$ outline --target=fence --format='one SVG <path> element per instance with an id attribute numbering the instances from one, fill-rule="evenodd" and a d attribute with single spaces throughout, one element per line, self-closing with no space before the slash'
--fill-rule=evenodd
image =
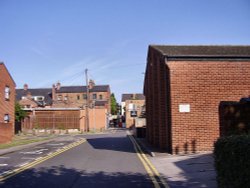
<path id="1" fill-rule="evenodd" d="M 73 115 L 45 115 L 47 116 L 41 115 L 32 115 L 30 116 L 25 118 L 22 124 L 22 128 L 23 130 L 26 129 L 80 129 L 80 121 L 79 116 Z"/>

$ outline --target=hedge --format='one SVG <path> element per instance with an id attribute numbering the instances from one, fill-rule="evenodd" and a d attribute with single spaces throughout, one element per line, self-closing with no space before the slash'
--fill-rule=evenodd
<path id="1" fill-rule="evenodd" d="M 225 188 L 239 188 L 250 187 L 250 135 L 236 135 L 232 136 L 219 138 L 215 143 L 214 148 L 215 167 L 217 174 L 217 179 L 218 187 Z"/>

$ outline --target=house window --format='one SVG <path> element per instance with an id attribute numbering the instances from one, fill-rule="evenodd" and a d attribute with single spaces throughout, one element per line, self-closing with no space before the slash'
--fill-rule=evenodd
<path id="1" fill-rule="evenodd" d="M 102 100 L 103 99 L 103 95 L 99 95 L 99 99 Z"/>
<path id="2" fill-rule="evenodd" d="M 8 100 L 10 99 L 10 89 L 7 85 L 5 88 L 5 99 Z"/>
<path id="3" fill-rule="evenodd" d="M 83 94 L 83 99 L 87 99 L 87 94 Z"/>
<path id="4" fill-rule="evenodd" d="M 9 114 L 5 114 L 4 117 L 4 122 L 7 123 L 11 120 L 10 119 Z"/>
<path id="5" fill-rule="evenodd" d="M 80 100 L 80 96 L 78 94 L 77 96 L 77 100 Z"/>
<path id="6" fill-rule="evenodd" d="M 60 95 L 58 95 L 57 98 L 58 101 L 61 101 L 62 100 L 62 96 Z"/>
<path id="7" fill-rule="evenodd" d="M 96 94 L 93 94 L 92 97 L 94 100 L 98 97 L 97 96 Z"/>

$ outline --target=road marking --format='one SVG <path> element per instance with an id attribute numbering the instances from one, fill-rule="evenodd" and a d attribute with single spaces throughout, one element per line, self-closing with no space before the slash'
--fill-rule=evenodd
<path id="1" fill-rule="evenodd" d="M 20 159 L 29 160 L 33 160 L 37 158 L 27 157 L 23 157 Z"/>
<path id="2" fill-rule="evenodd" d="M 47 149 L 41 149 L 39 150 L 34 151 L 22 152 L 19 153 L 23 154 L 34 154 L 38 155 L 43 153 L 43 151 L 49 150 Z"/>
<path id="3" fill-rule="evenodd" d="M 60 154 L 64 152 L 81 144 L 87 141 L 85 140 L 87 139 L 82 139 L 80 140 L 75 142 L 71 144 L 67 145 L 67 148 L 64 147 L 60 150 L 53 153 L 49 155 L 47 155 L 43 157 L 38 158 L 39 160 L 36 159 L 36 160 L 26 164 L 26 165 L 23 166 L 13 170 L 8 171 L 3 174 L 0 174 L 0 182 L 5 180 L 30 168 L 43 162 Z"/>
<path id="4" fill-rule="evenodd" d="M 26 162 L 15 166 L 16 167 L 21 167 L 26 165 L 30 162 Z"/>
<path id="5" fill-rule="evenodd" d="M 64 143 L 55 143 L 53 144 L 47 144 L 45 145 L 56 146 L 61 146 L 66 144 Z"/>
<path id="6" fill-rule="evenodd" d="M 7 164 L 0 164 L 0 167 L 9 165 Z"/>
<path id="7" fill-rule="evenodd" d="M 4 156 L 0 157 L 0 159 L 7 159 L 11 157 L 2 157 Z"/>
<path id="8" fill-rule="evenodd" d="M 3 175 L 10 172 L 10 170 L 6 171 L 5 171 L 1 173 L 0 174 L 1 177 Z"/>
<path id="9" fill-rule="evenodd" d="M 148 159 L 142 150 L 139 145 L 136 141 L 133 136 L 129 135 L 128 135 L 130 139 L 133 144 L 133 145 L 138 157 L 141 161 L 144 167 L 149 175 L 150 178 L 153 183 L 155 188 L 159 188 L 163 186 L 163 187 L 168 188 L 169 188 L 168 184 L 166 182 L 161 176 L 157 170 L 154 166 Z M 159 180 L 159 181 L 157 180 L 158 178 Z"/>

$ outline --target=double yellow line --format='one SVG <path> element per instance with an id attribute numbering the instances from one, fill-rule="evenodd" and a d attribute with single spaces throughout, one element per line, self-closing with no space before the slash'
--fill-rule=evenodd
<path id="1" fill-rule="evenodd" d="M 8 171 L 4 174 L 0 176 L 0 182 L 5 180 L 13 176 L 30 168 L 45 161 L 58 155 L 64 152 L 81 144 L 87 141 L 85 140 L 87 139 L 82 139 L 78 141 L 63 147 L 55 152 L 49 154 L 43 157 L 38 158 L 34 161 L 25 165 L 24 165 L 19 168 L 12 170 Z"/>
<path id="2" fill-rule="evenodd" d="M 136 141 L 133 136 L 129 135 L 128 135 L 130 139 L 133 144 L 133 145 L 138 157 L 142 163 L 150 178 L 153 183 L 155 188 L 160 188 L 162 187 L 169 188 L 168 184 L 166 182 L 161 176 L 157 170 L 153 165 L 148 159 L 144 153 L 141 148 Z"/>

